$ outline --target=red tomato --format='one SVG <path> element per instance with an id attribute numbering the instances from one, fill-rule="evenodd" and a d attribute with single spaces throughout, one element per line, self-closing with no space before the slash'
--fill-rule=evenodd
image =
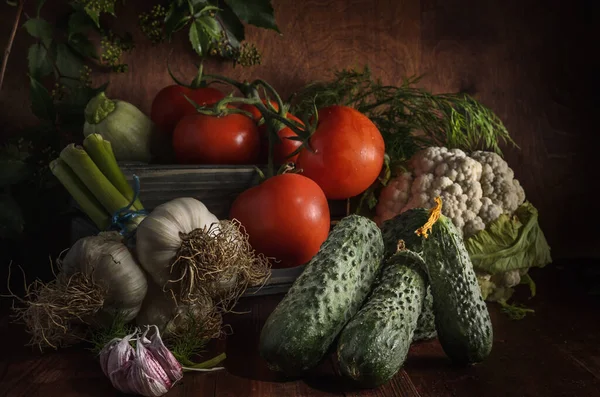
<path id="1" fill-rule="evenodd" d="M 242 114 L 231 114 L 219 117 L 195 113 L 184 117 L 177 125 L 173 134 L 173 145 L 175 157 L 180 164 L 255 164 L 258 158 L 260 145 L 259 133 L 256 125 L 252 119 Z"/>
<path id="2" fill-rule="evenodd" d="M 212 87 L 205 87 L 194 89 L 178 85 L 170 85 L 160 90 L 153 100 L 151 108 L 151 119 L 158 127 L 162 131 L 168 134 L 172 134 L 177 124 L 185 115 L 194 114 L 196 113 L 194 106 L 187 101 L 184 95 L 191 99 L 200 105 L 212 105 L 225 97 L 224 93 Z"/>
<path id="3" fill-rule="evenodd" d="M 302 174 L 314 180 L 323 190 L 328 198 L 333 200 L 350 198 L 363 192 L 378 178 L 384 162 L 385 147 L 383 138 L 375 124 L 365 115 L 350 107 L 334 105 L 319 110 L 319 122 L 316 130 L 309 140 L 309 144 L 314 152 L 305 149 L 300 152 L 296 162 L 297 169 L 302 169 Z"/>
<path id="4" fill-rule="evenodd" d="M 270 178 L 258 185 L 245 191 L 239 195 L 232 205 L 230 212 L 230 219 L 237 219 L 244 227 L 249 236 L 249 242 L 256 251 L 269 257 L 273 257 L 282 262 L 273 264 L 273 268 L 294 267 L 307 263 L 319 250 L 321 245 L 327 238 L 330 228 L 330 214 L 327 200 L 323 192 L 315 182 L 308 178 L 298 174 L 282 174 Z"/>
<path id="5" fill-rule="evenodd" d="M 278 135 L 282 142 L 276 142 L 273 151 L 273 156 L 274 164 L 283 164 L 289 162 L 295 162 L 297 158 L 297 154 L 291 157 L 289 157 L 302 143 L 299 141 L 287 139 L 289 137 L 295 137 L 298 135 L 288 127 L 281 125 L 281 129 L 278 131 Z M 259 162 L 264 163 L 268 163 L 268 149 L 269 147 L 267 126 L 264 124 L 259 127 L 261 139 L 261 152 Z M 255 121 L 258 123 L 262 116 L 259 110 L 254 105 L 242 104 L 240 109 L 250 112 L 253 116 Z M 302 121 L 290 113 L 286 113 L 286 118 L 296 121 L 302 125 Z M 271 100 L 271 103 L 277 111 L 279 108 L 277 102 Z M 267 103 L 264 99 L 262 103 Z"/>

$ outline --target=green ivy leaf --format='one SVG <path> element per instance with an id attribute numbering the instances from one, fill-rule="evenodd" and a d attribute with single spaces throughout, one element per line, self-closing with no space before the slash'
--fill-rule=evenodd
<path id="1" fill-rule="evenodd" d="M 226 0 L 227 4 L 232 10 L 242 21 L 255 26 L 273 30 L 279 33 L 281 33 L 278 28 L 275 19 L 274 10 L 271 4 L 271 0 L 257 0 L 253 1 L 243 0 Z"/>
<path id="2" fill-rule="evenodd" d="M 231 45 L 236 48 L 240 46 L 240 42 L 244 41 L 245 37 L 245 28 L 243 24 L 236 14 L 228 7 L 224 6 L 219 14 L 222 24 L 224 25 L 227 36 Z"/>
<path id="3" fill-rule="evenodd" d="M 201 25 L 203 30 L 212 38 L 218 39 L 221 28 L 218 22 L 215 18 L 208 15 L 203 16 L 199 17 L 194 21 Z"/>
<path id="4" fill-rule="evenodd" d="M 72 35 L 80 33 L 84 33 L 91 29 L 98 29 L 95 23 L 83 9 L 78 9 L 69 16 L 68 23 L 68 33 L 69 39 Z"/>
<path id="5" fill-rule="evenodd" d="M 86 35 L 79 33 L 75 33 L 69 37 L 68 44 L 71 49 L 82 57 L 87 58 L 99 59 L 96 48 L 91 42 Z"/>
<path id="6" fill-rule="evenodd" d="M 96 27 L 100 28 L 100 24 L 99 20 L 100 14 L 98 11 L 92 10 L 87 7 L 84 8 L 84 9 L 87 15 L 89 16 L 96 26 Z"/>
<path id="7" fill-rule="evenodd" d="M 18 2 L 9 0 L 7 0 L 6 3 L 11 6 L 16 7 L 18 4 Z"/>
<path id="8" fill-rule="evenodd" d="M 58 43 L 56 50 L 56 64 L 62 77 L 60 82 L 69 88 L 80 84 L 79 79 L 82 67 L 83 67 L 83 59 L 73 51 L 69 47 L 66 43 Z"/>
<path id="9" fill-rule="evenodd" d="M 36 43 L 29 47 L 28 54 L 28 61 L 29 73 L 37 79 L 42 78 L 52 73 L 53 67 L 51 62 L 48 56 L 47 51 L 45 47 L 39 43 Z"/>
<path id="10" fill-rule="evenodd" d="M 194 12 L 191 13 L 195 14 L 204 8 L 208 5 L 208 1 L 206 0 L 188 0 L 188 4 L 189 8 Z"/>
<path id="11" fill-rule="evenodd" d="M 22 159 L 16 158 L 11 158 L 7 156 L 0 156 L 0 187 L 5 187 L 22 181 L 29 178 L 31 174 L 31 168 L 27 162 Z"/>
<path id="12" fill-rule="evenodd" d="M 176 32 L 184 28 L 187 23 L 192 17 L 187 13 L 188 9 L 185 3 L 181 2 L 181 4 L 178 2 L 172 2 L 165 18 L 165 31 L 168 39 L 171 40 L 172 35 Z"/>
<path id="13" fill-rule="evenodd" d="M 195 21 L 190 25 L 189 32 L 189 39 L 191 43 L 193 48 L 198 55 L 202 56 L 204 55 L 210 42 L 210 37 L 204 30 L 201 23 Z"/>
<path id="14" fill-rule="evenodd" d="M 32 76 L 30 76 L 30 85 L 31 105 L 33 113 L 40 119 L 44 120 L 53 121 L 55 120 L 56 115 L 52 98 L 47 89 L 37 80 Z"/>
<path id="15" fill-rule="evenodd" d="M 46 1 L 47 0 L 37 0 L 36 9 L 36 16 L 39 17 L 41 12 L 41 10 Z"/>
<path id="16" fill-rule="evenodd" d="M 53 28 L 51 24 L 45 20 L 40 18 L 32 18 L 25 22 L 23 26 L 31 36 L 40 40 L 47 46 L 48 46 L 52 39 Z"/>
<path id="17" fill-rule="evenodd" d="M 8 194 L 0 194 L 0 237 L 5 238 L 15 237 L 21 234 L 24 229 L 24 221 L 21 209 L 18 203 Z"/>

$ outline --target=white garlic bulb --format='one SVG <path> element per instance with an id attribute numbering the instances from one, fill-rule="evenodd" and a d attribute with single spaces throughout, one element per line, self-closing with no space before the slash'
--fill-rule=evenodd
<path id="1" fill-rule="evenodd" d="M 151 277 L 157 285 L 164 287 L 171 278 L 171 265 L 181 246 L 182 240 L 179 233 L 187 234 L 196 229 L 207 229 L 219 221 L 217 217 L 209 211 L 203 203 L 193 198 L 177 198 L 156 207 L 139 225 L 136 231 L 136 250 L 138 259 L 141 265 Z"/>
<path id="2" fill-rule="evenodd" d="M 203 324 L 203 329 L 201 330 L 206 338 L 216 338 L 221 334 L 222 318 L 212 300 L 206 296 L 200 296 L 195 299 L 193 303 L 185 303 L 178 302 L 174 294 L 170 291 L 165 292 L 150 280 L 148 292 L 136 319 L 136 323 L 140 326 L 152 325 L 157 326 L 160 331 L 166 335 L 170 335 L 177 334 L 185 330 L 189 325 L 190 315 L 195 323 L 199 322 Z"/>
<path id="3" fill-rule="evenodd" d="M 104 302 L 102 310 L 105 314 L 109 314 L 110 318 L 118 313 L 127 321 L 133 320 L 139 312 L 147 292 L 147 280 L 144 273 L 129 250 L 122 241 L 122 237 L 116 232 L 103 232 L 97 235 L 81 238 L 71 247 L 61 262 L 61 272 L 68 277 L 78 272 L 82 273 L 92 279 L 94 283 L 104 288 L 105 292 Z"/>

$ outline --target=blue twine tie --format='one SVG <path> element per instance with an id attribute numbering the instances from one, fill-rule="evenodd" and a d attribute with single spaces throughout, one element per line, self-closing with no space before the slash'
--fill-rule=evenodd
<path id="1" fill-rule="evenodd" d="M 134 193 L 133 197 L 127 206 L 117 210 L 112 216 L 111 225 L 109 226 L 109 230 L 117 230 L 122 235 L 128 237 L 134 233 L 135 233 L 135 229 L 129 232 L 127 230 L 127 224 L 134 218 L 138 216 L 147 215 L 148 211 L 144 209 L 140 210 L 132 210 L 131 208 L 136 200 L 137 200 L 140 192 L 140 184 L 138 176 L 133 175 L 134 185 Z"/>

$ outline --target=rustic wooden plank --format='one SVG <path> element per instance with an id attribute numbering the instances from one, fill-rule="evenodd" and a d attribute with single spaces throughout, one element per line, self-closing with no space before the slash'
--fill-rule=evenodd
<path id="1" fill-rule="evenodd" d="M 576 285 L 570 285 L 564 282 L 565 276 L 554 268 L 549 268 L 542 271 L 532 271 L 532 276 L 538 283 L 538 295 L 526 304 L 536 312 L 522 320 L 512 321 L 500 312 L 498 305 L 489 304 L 494 330 L 494 346 L 491 354 L 484 363 L 464 368 L 455 366 L 447 358 L 437 340 L 413 344 L 405 368 L 422 397 L 441 397 L 461 395 L 472 395 L 499 396 L 514 395 L 526 397 L 549 396 L 591 396 L 600 395 L 600 379 L 598 375 L 600 352 L 598 346 L 600 342 L 600 307 L 597 299 L 591 300 L 578 291 Z"/>
<path id="2" fill-rule="evenodd" d="M 202 358 L 209 358 L 223 351 L 227 352 L 226 371 L 208 374 L 186 373 L 184 381 L 166 395 L 171 397 L 206 396 L 291 396 L 319 396 L 390 397 L 394 396 L 449 397 L 511 396 L 530 397 L 600 396 L 600 381 L 598 377 L 600 336 L 600 299 L 584 295 L 578 287 L 581 280 L 573 277 L 572 268 L 562 271 L 552 268 L 545 272 L 532 272 L 538 284 L 538 296 L 528 304 L 537 312 L 519 321 L 513 321 L 500 312 L 497 305 L 490 305 L 495 337 L 492 355 L 482 364 L 460 368 L 450 363 L 437 340 L 413 344 L 403 370 L 388 384 L 374 390 L 360 390 L 350 387 L 339 375 L 333 360 L 329 359 L 300 379 L 286 379 L 269 369 L 258 354 L 258 342 L 262 326 L 283 295 L 242 299 L 236 310 L 245 314 L 228 314 L 224 321 L 231 326 L 232 333 L 224 339 L 210 344 Z M 6 321 L 0 321 L 0 332 L 4 338 L 3 353 L 0 357 L 0 396 L 19 397 L 89 396 L 93 397 L 120 396 L 102 373 L 96 359 L 80 347 L 42 354 L 30 348 L 22 347 L 28 338 L 20 327 Z"/>
<path id="3" fill-rule="evenodd" d="M 311 380 L 330 372 L 331 363 L 325 362 L 301 380 L 293 379 L 288 379 L 268 369 L 265 361 L 259 356 L 258 347 L 261 330 L 268 316 L 283 297 L 283 294 L 259 298 L 251 297 L 242 299 L 236 308 L 236 312 L 247 313 L 243 315 L 230 315 L 225 318 L 226 323 L 230 325 L 233 332 L 227 339 L 227 374 L 217 380 L 217 395 L 229 397 L 246 396 L 343 396 L 341 392 L 322 390 L 315 384 Z"/>

